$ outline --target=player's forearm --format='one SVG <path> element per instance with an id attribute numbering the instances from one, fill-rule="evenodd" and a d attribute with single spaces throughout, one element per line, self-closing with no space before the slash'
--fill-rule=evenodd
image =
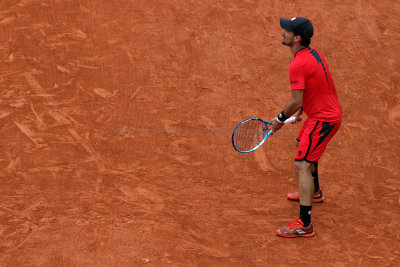
<path id="1" fill-rule="evenodd" d="M 290 117 L 294 114 L 302 107 L 302 103 L 299 103 L 299 101 L 295 101 L 292 99 L 289 103 L 284 110 L 284 113 L 286 117 Z"/>

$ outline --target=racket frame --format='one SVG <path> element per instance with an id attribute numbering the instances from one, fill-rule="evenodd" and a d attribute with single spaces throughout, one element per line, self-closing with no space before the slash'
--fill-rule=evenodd
<path id="1" fill-rule="evenodd" d="M 262 145 L 272 132 L 272 130 L 270 130 L 268 131 L 268 125 L 272 125 L 272 123 L 270 122 L 265 121 L 259 118 L 250 118 L 245 120 L 244 120 L 237 125 L 233 132 L 232 137 L 232 144 L 235 149 L 236 150 L 241 153 L 248 153 L 253 151 L 257 149 Z M 258 120 L 264 123 L 268 132 L 266 133 L 263 139 L 258 145 L 253 148 L 249 150 L 243 151 L 238 149 L 235 145 L 234 139 L 237 131 L 241 125 L 251 120 Z"/>
<path id="2" fill-rule="evenodd" d="M 238 128 L 245 123 L 251 120 L 257 120 L 261 121 L 265 124 L 267 131 L 268 129 L 268 125 L 272 125 L 272 123 L 259 118 L 249 118 L 245 120 L 244 120 L 237 125 L 233 132 L 232 137 L 232 144 L 235 149 L 236 150 L 241 153 L 249 153 L 259 148 L 271 134 L 273 130 L 269 130 L 266 134 L 263 139 L 258 145 L 253 148 L 249 150 L 243 151 L 240 150 L 235 146 L 234 139 L 236 133 Z M 285 125 L 294 122 L 296 118 L 295 117 L 291 117 L 284 122 Z"/>

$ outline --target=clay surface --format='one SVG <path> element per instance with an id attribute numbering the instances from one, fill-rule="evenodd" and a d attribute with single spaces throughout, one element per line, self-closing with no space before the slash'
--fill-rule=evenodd
<path id="1" fill-rule="evenodd" d="M 49 0 L 1 0 L 0 8 L 0 266 L 288 266 L 400 266 L 400 192 L 399 167 L 400 87 L 400 2 L 386 0 L 345 1 L 341 0 L 320 1 L 186 0 L 169 1 L 121 0 Z M 320 180 L 326 199 L 322 204 L 314 205 L 312 219 L 317 236 L 307 239 L 286 239 L 276 236 L 275 231 L 298 216 L 298 203 L 286 200 L 286 194 L 298 190 L 292 163 L 296 152 L 294 142 L 301 124 L 287 126 L 251 154 L 240 154 L 231 147 L 231 133 L 238 122 L 249 117 L 258 117 L 269 120 L 278 114 L 290 100 L 288 69 L 292 56 L 288 48 L 281 45 L 280 17 L 290 18 L 295 16 L 306 16 L 314 23 L 315 33 L 312 43 L 324 56 L 330 68 L 343 109 L 343 124 L 320 161 Z"/>

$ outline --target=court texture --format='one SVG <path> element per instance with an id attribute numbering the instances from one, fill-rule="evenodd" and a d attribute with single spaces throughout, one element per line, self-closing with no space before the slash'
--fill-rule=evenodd
<path id="1" fill-rule="evenodd" d="M 343 1 L 180 0 L 92 0 L 1 0 L 0 8 L 0 266 L 356 266 L 400 266 L 400 182 L 399 178 L 400 76 L 400 2 L 387 0 Z M 281 45 L 282 34 L 278 18 L 307 17 L 314 23 L 315 33 L 312 43 L 324 56 L 332 73 L 343 110 L 343 124 L 320 160 L 320 181 L 326 200 L 314 205 L 312 219 L 316 234 L 314 238 L 286 239 L 277 236 L 275 231 L 298 216 L 298 203 L 286 200 L 286 194 L 298 189 L 292 162 L 296 152 L 295 139 L 302 124 L 286 126 L 256 151 L 249 154 L 237 153 L 231 145 L 231 133 L 238 122 L 252 116 L 269 120 L 281 112 L 290 99 L 288 68 L 293 57 L 288 48 Z"/>

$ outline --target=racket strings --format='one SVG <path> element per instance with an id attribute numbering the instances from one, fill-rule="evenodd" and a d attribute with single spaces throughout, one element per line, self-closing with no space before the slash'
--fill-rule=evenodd
<path id="1" fill-rule="evenodd" d="M 234 143 L 236 148 L 241 151 L 247 151 L 252 149 L 259 145 L 263 140 L 267 132 L 267 128 L 265 124 L 260 120 L 249 120 L 241 125 L 237 130 L 234 137 Z"/>

